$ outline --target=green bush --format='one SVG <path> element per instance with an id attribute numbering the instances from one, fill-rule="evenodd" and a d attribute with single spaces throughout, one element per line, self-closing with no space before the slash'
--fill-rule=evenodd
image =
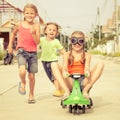
<path id="1" fill-rule="evenodd" d="M 120 52 L 113 53 L 108 55 L 107 53 L 103 53 L 99 51 L 95 50 L 91 50 L 90 53 L 93 54 L 97 54 L 105 56 L 116 57 L 120 57 Z"/>
<path id="2" fill-rule="evenodd" d="M 90 53 L 93 54 L 97 54 L 106 56 L 107 54 L 108 53 L 103 53 L 99 51 L 95 50 L 91 50 Z"/>
<path id="3" fill-rule="evenodd" d="M 120 52 L 117 52 L 111 55 L 109 56 L 114 57 L 120 57 Z"/>
<path id="4" fill-rule="evenodd" d="M 5 51 L 0 51 L 0 60 L 4 60 L 3 59 L 6 53 Z"/>

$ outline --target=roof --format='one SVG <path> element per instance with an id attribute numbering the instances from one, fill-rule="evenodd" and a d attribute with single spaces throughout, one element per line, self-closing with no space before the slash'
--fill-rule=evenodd
<path id="1" fill-rule="evenodd" d="M 0 3 L 0 12 L 11 12 L 9 11 L 14 12 L 16 9 L 16 11 L 21 13 L 22 11 L 22 10 L 16 7 L 4 0 L 1 0 Z"/>
<path id="2" fill-rule="evenodd" d="M 13 26 L 13 25 L 16 20 L 12 19 L 9 20 L 5 22 L 3 22 L 5 23 L 1 25 L 1 27 L 8 28 Z M 13 23 L 13 24 L 12 25 L 12 23 Z"/>

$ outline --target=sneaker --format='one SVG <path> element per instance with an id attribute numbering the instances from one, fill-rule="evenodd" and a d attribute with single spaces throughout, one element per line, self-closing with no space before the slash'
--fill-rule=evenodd
<path id="1" fill-rule="evenodd" d="M 53 94 L 53 96 L 58 97 L 64 96 L 63 95 L 63 94 L 60 90 L 56 90 Z"/>
<path id="2" fill-rule="evenodd" d="M 65 93 L 65 92 L 62 88 L 60 91 L 63 96 Z"/>

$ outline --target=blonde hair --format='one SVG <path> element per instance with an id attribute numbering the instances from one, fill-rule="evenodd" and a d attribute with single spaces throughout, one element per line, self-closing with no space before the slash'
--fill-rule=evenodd
<path id="1" fill-rule="evenodd" d="M 83 35 L 81 36 L 85 37 L 84 33 L 81 31 L 74 31 L 71 35 L 71 37 L 75 35 L 76 34 Z"/>
<path id="2" fill-rule="evenodd" d="M 70 52 L 68 62 L 70 65 L 73 65 L 74 60 L 74 56 L 72 54 L 72 45 L 70 43 Z M 84 44 L 83 47 L 81 51 L 82 52 L 81 57 L 82 58 L 80 62 L 84 64 L 85 62 L 85 57 Z M 71 34 L 71 38 L 72 37 L 77 34 L 83 36 L 83 39 L 85 37 L 84 33 L 81 31 L 75 31 Z"/>
<path id="3" fill-rule="evenodd" d="M 61 28 L 57 23 L 53 22 L 48 22 L 47 24 L 46 22 L 44 29 L 43 30 L 43 34 L 46 35 L 45 31 L 46 31 L 48 25 L 55 25 L 57 30 L 57 34 L 56 37 L 59 33 L 59 29 Z"/>
<path id="4" fill-rule="evenodd" d="M 37 7 L 33 4 L 29 3 L 25 5 L 23 11 L 24 14 L 26 8 L 30 8 L 34 9 L 39 19 L 39 22 L 42 24 L 44 24 L 44 22 L 40 15 L 38 13 Z"/>

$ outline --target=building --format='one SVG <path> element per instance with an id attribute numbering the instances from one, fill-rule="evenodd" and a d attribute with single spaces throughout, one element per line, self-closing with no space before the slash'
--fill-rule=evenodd
<path id="1" fill-rule="evenodd" d="M 111 34 L 114 35 L 116 34 L 116 27 L 117 27 L 117 30 L 119 35 L 120 34 L 120 6 L 118 6 L 118 10 L 117 10 L 117 13 L 113 12 L 113 15 L 112 18 L 110 18 L 107 21 L 106 25 L 102 25 L 102 32 L 104 34 L 104 36 L 107 36 Z M 117 14 L 117 17 L 116 17 Z M 117 18 L 117 19 L 116 19 Z"/>
<path id="2" fill-rule="evenodd" d="M 0 46 L 3 45 L 3 49 L 6 50 L 9 42 L 10 37 L 10 33 L 12 30 L 16 22 L 23 19 L 22 12 L 24 12 L 20 9 L 16 7 L 4 0 L 0 0 L 0 44 L 1 44 Z M 41 17 L 40 17 L 42 22 L 41 22 L 43 25 L 44 21 Z"/>
<path id="3" fill-rule="evenodd" d="M 4 0 L 0 0 L 0 43 L 3 44 L 3 49 L 5 49 L 6 51 L 9 41 L 10 33 L 13 28 L 15 22 L 21 19 L 22 19 L 22 10 L 21 10 L 18 8 L 17 8 L 11 4 Z"/>

